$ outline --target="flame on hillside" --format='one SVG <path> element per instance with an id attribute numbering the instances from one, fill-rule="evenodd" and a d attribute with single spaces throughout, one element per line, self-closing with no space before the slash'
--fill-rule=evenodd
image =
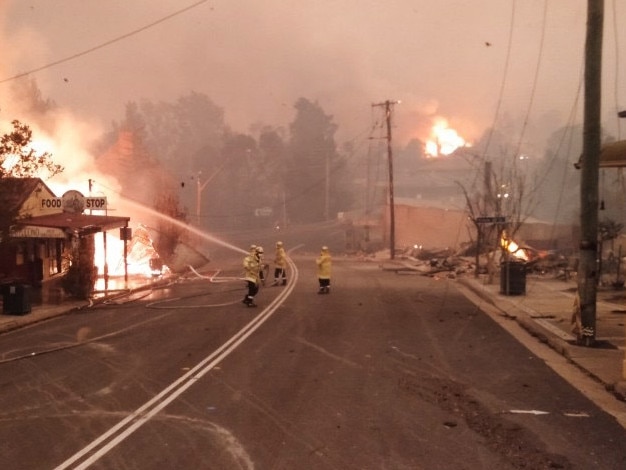
<path id="1" fill-rule="evenodd" d="M 425 154 L 429 157 L 436 157 L 449 155 L 459 148 L 470 146 L 463 137 L 460 136 L 457 131 L 449 127 L 446 119 L 442 118 L 438 118 L 433 126 L 429 137 L 426 141 L 425 148 Z"/>

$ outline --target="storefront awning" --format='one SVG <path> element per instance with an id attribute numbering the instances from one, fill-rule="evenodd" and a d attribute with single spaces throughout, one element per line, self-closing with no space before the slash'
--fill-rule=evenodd
<path id="1" fill-rule="evenodd" d="M 76 233 L 79 235 L 84 235 L 111 230 L 128 226 L 130 217 L 101 216 L 97 215 L 68 213 L 53 214 L 22 219 L 17 222 L 14 227 L 14 232 L 18 233 L 28 227 L 41 227 L 53 229 L 59 229 L 66 233 Z"/>
<path id="2" fill-rule="evenodd" d="M 617 168 L 626 167 L 626 141 L 622 140 L 608 144 L 603 146 L 600 153 L 600 168 Z"/>

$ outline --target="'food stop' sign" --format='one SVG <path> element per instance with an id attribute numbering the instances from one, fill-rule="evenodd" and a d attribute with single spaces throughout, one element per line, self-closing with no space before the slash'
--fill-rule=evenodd
<path id="1" fill-rule="evenodd" d="M 42 198 L 41 201 L 41 209 L 52 209 L 56 208 L 61 209 L 65 212 L 76 213 L 81 213 L 87 210 L 105 210 L 107 207 L 107 198 L 102 196 L 96 197 L 85 197 L 79 191 L 71 190 L 64 193 L 62 197 Z"/>

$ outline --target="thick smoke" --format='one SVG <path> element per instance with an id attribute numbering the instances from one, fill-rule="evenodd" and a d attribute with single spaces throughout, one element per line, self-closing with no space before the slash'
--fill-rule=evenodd
<path id="1" fill-rule="evenodd" d="M 95 142 L 101 138 L 103 130 L 101 121 L 76 115 L 74 111 L 48 95 L 40 87 L 39 74 L 32 74 L 5 81 L 0 84 L 0 132 L 4 133 L 10 130 L 12 121 L 17 120 L 29 126 L 33 135 L 32 147 L 38 155 L 47 151 L 55 163 L 63 166 L 64 171 L 50 179 L 46 179 L 46 175 L 41 175 L 47 185 L 60 197 L 66 190 L 75 189 L 88 196 L 90 187 L 95 193 L 106 196 L 113 202 L 120 187 L 115 179 L 99 171 L 95 157 L 90 150 Z M 42 64 L 46 61 L 49 53 L 45 38 L 36 29 L 22 28 L 7 36 L 5 25 L 4 35 L 0 36 L 2 59 L 0 63 L 0 76 L 5 77 L 18 74 L 24 65 L 23 57 L 28 56 Z M 5 2 L 0 4 L 0 9 L 6 22 L 8 9 Z"/>
<path id="2" fill-rule="evenodd" d="M 79 118 L 105 126 L 122 115 L 125 103 L 132 100 L 173 101 L 193 90 L 205 94 L 225 110 L 227 123 L 238 132 L 247 132 L 254 123 L 285 127 L 294 117 L 293 105 L 300 96 L 318 102 L 338 123 L 338 140 L 349 140 L 365 133 L 374 121 L 371 104 L 387 100 L 401 100 L 394 112 L 394 139 L 399 147 L 414 139 L 425 140 L 435 119 L 442 117 L 469 142 L 476 141 L 490 126 L 501 127 L 503 121 L 515 124 L 507 130 L 513 141 L 521 140 L 541 149 L 550 133 L 568 124 L 573 111 L 575 123 L 581 120 L 580 82 L 583 59 L 586 12 L 584 2 L 551 1 L 545 10 L 542 3 L 489 0 L 479 3 L 450 1 L 426 2 L 404 0 L 388 3 L 361 0 L 304 2 L 265 1 L 207 2 L 146 29 L 142 28 L 188 5 L 176 0 L 154 2 L 149 0 L 93 2 L 69 0 L 51 5 L 48 0 L 14 1 L 4 1 L 2 54 L 10 59 L 1 76 L 6 77 L 64 59 L 139 30 L 138 34 L 35 73 L 43 92 Z M 605 81 L 607 116 L 613 115 L 626 93 L 614 59 L 620 45 L 626 41 L 626 30 L 612 31 L 624 11 L 606 10 Z M 604 124 L 610 134 L 618 134 L 618 120 L 607 118 Z"/>

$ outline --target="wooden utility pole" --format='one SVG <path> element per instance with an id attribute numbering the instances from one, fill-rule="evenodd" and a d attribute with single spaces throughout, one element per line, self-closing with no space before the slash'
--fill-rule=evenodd
<path id="1" fill-rule="evenodd" d="M 399 103 L 399 101 L 392 101 L 388 100 L 384 102 L 371 105 L 376 106 L 384 107 L 385 111 L 387 135 L 386 137 L 387 143 L 388 167 L 389 180 L 388 187 L 390 226 L 390 259 L 395 259 L 395 212 L 393 176 L 392 140 L 391 123 L 392 106 Z"/>
<path id="2" fill-rule="evenodd" d="M 580 216 L 581 236 L 579 251 L 580 260 L 578 276 L 578 290 L 581 328 L 578 334 L 578 343 L 587 346 L 594 346 L 596 334 L 596 304 L 597 284 L 599 276 L 597 260 L 599 181 L 599 159 L 601 148 L 601 128 L 600 124 L 601 104 L 601 78 L 604 11 L 604 0 L 588 0 L 587 24 L 585 50 L 585 69 L 583 143 L 583 150 L 581 162 Z"/>

